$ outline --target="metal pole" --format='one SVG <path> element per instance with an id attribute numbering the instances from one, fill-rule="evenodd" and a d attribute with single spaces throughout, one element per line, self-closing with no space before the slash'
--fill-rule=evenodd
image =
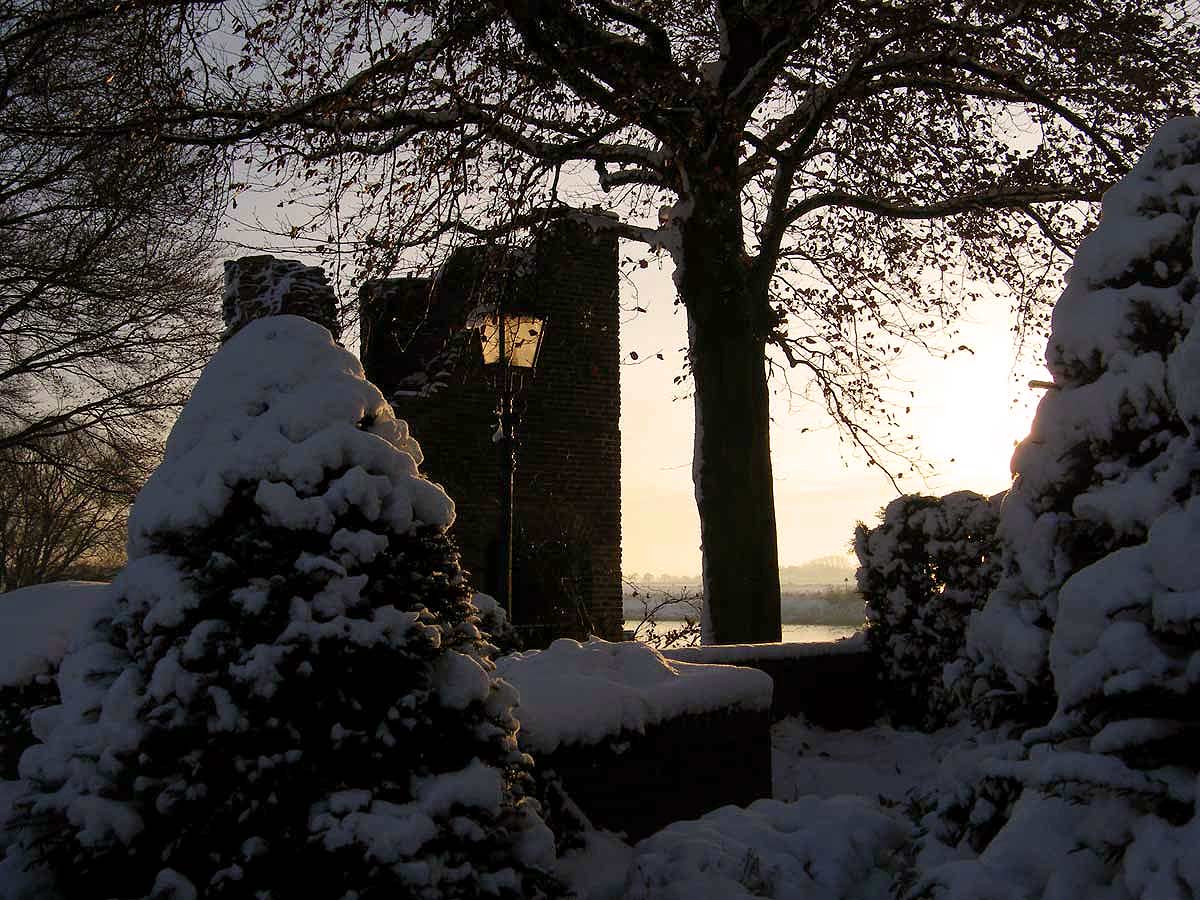
<path id="1" fill-rule="evenodd" d="M 501 311 L 498 315 L 500 366 L 500 426 L 502 434 L 501 443 L 501 520 L 500 524 L 501 578 L 502 604 L 506 611 L 510 624 L 514 624 L 512 600 L 513 540 L 515 445 L 513 429 L 511 371 L 508 361 L 504 319 Z"/>
<path id="2" fill-rule="evenodd" d="M 510 623 L 516 624 L 513 619 L 513 537 L 514 515 L 514 481 L 516 446 L 513 432 L 512 399 L 510 390 L 506 387 L 502 401 L 502 413 L 501 418 L 504 435 L 502 441 L 501 528 L 503 579 L 503 601 Z"/>

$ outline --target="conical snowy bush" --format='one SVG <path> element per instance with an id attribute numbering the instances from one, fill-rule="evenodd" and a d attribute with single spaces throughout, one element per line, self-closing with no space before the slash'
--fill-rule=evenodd
<path id="1" fill-rule="evenodd" d="M 336 346 L 325 329 L 294 316 L 251 321 L 209 363 L 170 437 L 165 460 L 136 501 L 130 522 L 130 565 L 113 585 L 114 611 L 61 665 L 62 704 L 35 715 L 36 743 L 20 761 L 29 794 L 18 804 L 15 858 L 53 874 L 53 890 L 67 898 L 271 898 L 532 897 L 558 890 L 543 870 L 553 862 L 553 837 L 523 792 L 529 760 L 516 750 L 513 689 L 496 678 L 456 553 L 445 532 L 455 513 L 447 495 L 418 474 L 421 452 L 353 356 Z"/>
<path id="2" fill-rule="evenodd" d="M 1200 723 L 1200 326 L 1195 312 L 1200 300 L 1200 120 L 1188 119 L 1164 127 L 1132 174 L 1105 196 L 1103 224 L 1081 247 L 1075 265 L 1081 285 L 1063 298 L 1067 303 L 1057 321 L 1059 370 L 1083 369 L 1085 352 L 1100 371 L 1087 394 L 1075 389 L 1075 418 L 1099 424 L 1094 476 L 1071 501 L 1074 514 L 1110 539 L 1107 545 L 1096 541 L 1060 589 L 1048 660 L 1058 698 L 1056 716 L 1037 739 L 1055 741 L 1061 749 L 1085 750 L 1117 758 L 1135 769 L 1163 771 L 1152 792 L 1191 808 L 1199 763 L 1195 751 Z M 1192 773 L 1172 789 L 1164 767 L 1185 766 Z M 1098 322 L 1111 330 L 1105 341 Z"/>
<path id="3" fill-rule="evenodd" d="M 1102 223 L 1078 250 L 1068 286 L 1055 310 L 1047 359 L 1056 385 L 1041 403 L 1030 436 L 1013 459 L 1019 476 L 1000 516 L 1009 573 L 968 630 L 984 698 L 988 684 L 1005 685 L 1015 698 L 1044 686 L 1052 700 L 1048 723 L 1025 732 L 1026 759 L 990 761 L 986 774 L 1024 786 L 1007 822 L 976 862 L 947 864 L 927 875 L 913 895 L 950 900 L 1089 897 L 1129 900 L 1190 900 L 1200 895 L 1200 817 L 1196 815 L 1200 789 L 1200 453 L 1200 146 L 1200 119 L 1180 119 L 1165 125 L 1131 173 L 1104 196 Z"/>
<path id="4" fill-rule="evenodd" d="M 1104 195 L 1102 224 L 1080 246 L 1069 274 L 1069 283 L 1055 309 L 1046 361 L 1055 381 L 1038 408 L 1030 434 L 1012 458 L 1017 478 L 1004 503 L 999 530 L 1006 558 L 1006 574 L 968 635 L 977 668 L 976 700 L 1052 710 L 1055 688 L 1068 705 L 1081 698 L 1065 668 L 1068 658 L 1086 652 L 1075 635 L 1080 615 L 1101 617 L 1087 625 L 1087 645 L 1118 621 L 1146 653 L 1191 627 L 1175 613 L 1154 612 L 1146 591 L 1149 583 L 1129 573 L 1141 568 L 1148 549 L 1112 556 L 1115 552 L 1146 545 L 1159 519 L 1182 516 L 1200 481 L 1200 394 L 1200 334 L 1194 334 L 1198 248 L 1195 224 L 1200 205 L 1200 122 L 1185 118 L 1166 125 L 1129 176 Z M 1154 577 L 1155 589 L 1178 590 L 1186 585 Z M 1111 607 L 1101 613 L 1105 595 L 1113 599 Z M 1058 650 L 1049 649 L 1053 632 Z"/>

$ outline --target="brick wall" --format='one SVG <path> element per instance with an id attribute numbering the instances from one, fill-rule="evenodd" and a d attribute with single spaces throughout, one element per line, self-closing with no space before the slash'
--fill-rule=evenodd
<path id="1" fill-rule="evenodd" d="M 820 644 L 715 645 L 668 649 L 662 652 L 666 658 L 681 662 L 707 664 L 730 664 L 758 669 L 771 676 L 774 686 L 772 697 L 771 716 L 774 721 L 793 715 L 802 715 L 812 723 L 828 729 L 860 729 L 869 726 L 884 711 L 879 708 L 878 666 L 874 655 L 864 646 L 843 641 Z"/>
<path id="2" fill-rule="evenodd" d="M 557 774 L 570 797 L 597 827 L 624 833 L 631 843 L 650 835 L 674 821 L 691 820 L 728 804 L 743 806 L 772 795 L 771 720 L 766 710 L 727 709 L 701 714 L 682 715 L 648 727 L 644 733 L 626 732 L 591 745 L 573 744 L 534 758 L 537 769 Z"/>
<path id="3" fill-rule="evenodd" d="M 425 474 L 444 485 L 459 507 L 454 533 L 478 588 L 496 592 L 500 575 L 495 538 L 499 526 L 500 455 L 491 438 L 496 428 L 496 392 L 483 373 L 477 340 L 463 326 L 470 310 L 505 289 L 505 309 L 535 313 L 547 319 L 537 373 L 524 387 L 518 407 L 523 407 L 515 481 L 514 616 L 517 625 L 554 620 L 571 633 L 576 597 L 585 608 L 592 631 L 614 641 L 621 637 L 619 320 L 616 237 L 597 234 L 581 224 L 564 222 L 545 230 L 531 257 L 481 247 L 461 249 L 451 256 L 436 280 L 400 279 L 368 283 L 362 290 L 362 357 L 367 376 L 390 396 L 398 416 L 407 420 L 426 455 Z"/>

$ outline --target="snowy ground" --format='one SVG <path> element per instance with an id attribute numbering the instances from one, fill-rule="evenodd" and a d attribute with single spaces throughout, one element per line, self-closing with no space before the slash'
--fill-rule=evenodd
<path id="1" fill-rule="evenodd" d="M 818 900 L 891 900 L 894 882 L 908 863 L 903 848 L 910 846 L 917 826 L 906 813 L 908 803 L 936 786 L 974 780 L 984 757 L 1004 754 L 1013 744 L 963 725 L 928 734 L 879 726 L 858 731 L 826 731 L 790 717 L 773 728 L 774 799 L 759 801 L 744 810 L 728 806 L 696 821 L 676 823 L 632 847 L 607 834 L 595 835 L 585 851 L 568 858 L 563 871 L 585 900 L 615 900 L 622 897 L 672 900 L 737 900 L 753 897 Z"/>
<path id="2" fill-rule="evenodd" d="M 947 729 L 929 734 L 880 726 L 857 731 L 826 731 L 806 723 L 800 718 L 787 718 L 773 728 L 773 778 L 775 799 L 789 801 L 805 796 L 832 797 L 840 795 L 856 795 L 893 803 L 903 802 L 910 791 L 928 784 L 937 776 L 946 758 L 959 762 L 961 755 L 980 744 L 978 732 L 965 726 Z"/>
<path id="3" fill-rule="evenodd" d="M 1029 790 L 1012 806 L 985 787 L 985 775 L 1034 763 L 1020 742 L 963 724 L 931 733 L 877 726 L 857 731 L 826 731 L 793 717 L 776 724 L 772 734 L 773 796 L 744 808 L 724 807 L 697 820 L 675 823 L 633 846 L 608 833 L 591 833 L 585 847 L 560 861 L 560 873 L 582 900 L 744 900 L 755 897 L 795 900 L 893 900 L 898 885 L 944 900 L 1132 900 L 1194 900 L 1193 848 L 1200 839 L 1200 827 L 1133 815 L 1118 798 L 1083 804 Z M 539 660 L 555 670 L 540 673 L 554 697 L 540 702 L 549 709 L 577 705 L 577 697 L 641 686 L 599 706 L 622 712 L 622 723 L 607 730 L 644 725 L 663 702 L 679 713 L 689 685 L 711 702 L 718 688 L 737 691 L 723 702 L 761 701 L 750 670 L 725 670 L 748 678 L 714 686 L 689 673 L 707 668 L 664 658 L 640 645 L 597 642 L 582 646 L 569 641 L 524 661 L 534 675 Z M 14 676 L 39 671 L 59 656 L 78 627 L 105 606 L 106 585 L 51 585 L 0 598 L 0 652 Z M 14 867 L 0 863 L 0 900 L 44 898 Z M 1112 848 L 1131 841 L 1123 870 L 1117 874 L 1083 844 Z M 21 790 L 15 782 L 0 781 L 0 822 Z M 967 833 L 995 835 L 977 854 Z M 1045 758 L 1061 765 L 1070 753 Z M 575 721 L 560 711 L 563 728 Z M 531 732 L 538 723 L 527 708 Z M 626 724 L 625 713 L 643 718 Z M 676 693 L 661 690 L 675 680 Z M 511 656 L 503 671 L 521 660 Z M 530 702 L 539 693 L 527 685 Z"/>
<path id="4" fill-rule="evenodd" d="M 728 806 L 697 821 L 676 823 L 632 847 L 607 832 L 592 835 L 585 851 L 570 855 L 561 869 L 584 900 L 616 900 L 623 897 L 662 900 L 739 900 L 753 896 L 813 900 L 891 900 L 891 886 L 902 861 L 898 851 L 911 840 L 913 824 L 903 811 L 908 796 L 947 777 L 949 769 L 969 767 L 984 748 L 995 749 L 994 739 L 962 727 L 926 734 L 880 726 L 858 731 L 829 732 L 792 717 L 777 724 L 773 731 L 774 798 L 743 809 Z M 4 818 L 17 784 L 0 781 L 0 819 Z"/>
<path id="5" fill-rule="evenodd" d="M 937 786 L 974 782 L 982 757 L 1007 755 L 997 738 L 962 726 L 928 734 L 879 726 L 859 731 L 825 731 L 792 717 L 773 728 L 774 799 L 760 801 L 745 809 L 726 807 L 696 821 L 676 823 L 632 847 L 611 834 L 593 833 L 585 850 L 563 860 L 562 873 L 586 900 L 628 898 L 737 900 L 750 896 L 817 900 L 890 900 L 892 886 L 910 858 L 916 825 L 907 811 L 910 799 Z M 73 634 L 102 606 L 107 594 L 105 585 L 60 584 L 5 595 L 0 611 L 0 656 L 16 681 L 58 659 Z M 582 655 L 621 669 L 624 680 L 659 681 L 671 674 L 668 663 L 639 645 L 563 642 L 559 654 L 576 651 L 563 669 L 597 680 L 598 675 L 575 658 Z M 0 781 L 0 822 L 17 796 L 18 783 Z M 541 679 L 573 696 L 599 689 L 552 677 Z M 647 711 L 647 704 L 612 702 L 600 706 Z M 545 652 L 531 662 L 555 663 L 555 653 Z M 703 671 L 707 668 L 672 662 L 675 669 Z M 752 670 L 722 670 L 725 674 L 760 675 Z M 649 675 L 641 670 L 657 660 L 657 667 Z M 0 898 L 10 894 L 0 882 Z M 732 681 L 724 687 L 742 689 Z"/>

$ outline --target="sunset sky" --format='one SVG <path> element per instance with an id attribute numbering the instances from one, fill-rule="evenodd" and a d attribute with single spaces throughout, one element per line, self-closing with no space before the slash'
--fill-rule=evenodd
<path id="1" fill-rule="evenodd" d="M 644 306 L 647 313 L 625 313 L 622 326 L 623 568 L 625 573 L 692 574 L 700 570 L 699 529 L 691 482 L 693 411 L 687 385 L 677 386 L 671 381 L 680 369 L 687 331 L 683 309 L 674 305 L 668 261 L 660 272 L 652 265 L 623 287 L 623 307 Z M 916 392 L 904 432 L 917 435 L 924 458 L 937 472 L 924 482 L 910 474 L 900 482 L 904 490 L 939 494 L 965 488 L 990 495 L 1009 486 L 1008 464 L 1014 441 L 1026 435 L 1038 396 L 1026 383 L 1046 375 L 1030 362 L 1014 369 L 1016 350 L 1010 335 L 1008 309 L 1001 297 L 987 305 L 976 308 L 954 342 L 969 344 L 976 353 L 959 353 L 944 361 L 913 353 L 896 372 L 895 390 Z M 815 557 L 847 552 L 856 521 L 874 522 L 878 512 L 897 492 L 878 470 L 870 470 L 861 455 L 847 451 L 819 405 L 791 395 L 781 381 L 774 384 L 772 445 L 781 566 L 798 564 Z M 1043 341 L 1025 355 L 1040 361 Z M 630 361 L 630 350 L 637 351 L 640 363 Z"/>
<path id="2" fill-rule="evenodd" d="M 622 553 L 624 574 L 693 575 L 700 572 L 700 534 L 692 486 L 693 410 L 689 384 L 672 383 L 681 370 L 687 325 L 682 308 L 675 305 L 669 258 L 622 279 Z M 910 472 L 900 483 L 906 491 L 940 494 L 965 488 L 990 495 L 1009 486 L 1008 464 L 1014 442 L 1026 434 L 1038 396 L 1026 382 L 1048 376 L 1028 359 L 1041 360 L 1042 339 L 1025 354 L 1027 363 L 1015 369 L 1016 350 L 1010 337 L 1008 305 L 999 297 L 972 312 L 952 344 L 968 344 L 975 353 L 958 353 L 945 360 L 913 352 L 895 372 L 894 392 L 916 392 L 901 435 L 915 434 L 924 459 L 935 471 L 925 482 Z M 793 381 L 793 392 L 779 378 L 773 383 L 772 440 L 780 564 L 795 565 L 817 557 L 848 553 L 856 522 L 874 522 L 880 509 L 897 494 L 886 478 L 843 443 L 819 404 L 801 398 L 802 381 Z M 267 243 L 251 222 L 256 213 L 271 221 L 274 204 L 262 198 L 243 219 L 231 217 L 223 235 L 232 258 Z M 323 261 L 309 254 L 273 248 L 275 255 L 320 265 Z M 357 350 L 357 333 L 346 334 L 351 350 Z"/>

